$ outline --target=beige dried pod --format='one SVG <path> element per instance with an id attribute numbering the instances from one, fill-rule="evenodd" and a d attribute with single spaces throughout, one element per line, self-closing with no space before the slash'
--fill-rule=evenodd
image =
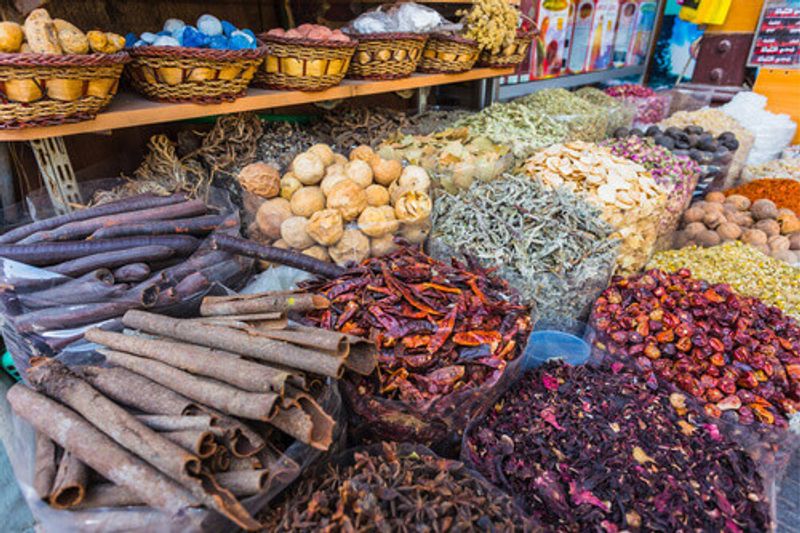
<path id="1" fill-rule="evenodd" d="M 325 177 L 333 175 L 345 175 L 345 164 L 335 163 L 326 168 L 325 173 Z"/>
<path id="2" fill-rule="evenodd" d="M 341 238 L 344 231 L 343 219 L 340 212 L 335 209 L 324 209 L 315 213 L 310 217 L 307 232 L 313 240 L 322 245 L 329 246 L 336 243 Z"/>
<path id="3" fill-rule="evenodd" d="M 301 189 L 294 193 L 290 201 L 292 212 L 296 215 L 306 217 L 310 217 L 312 214 L 325 208 L 325 196 L 319 186 L 308 186 Z"/>
<path id="4" fill-rule="evenodd" d="M 335 245 L 328 248 L 328 252 L 335 263 L 339 265 L 345 265 L 351 262 L 357 263 L 368 257 L 370 252 L 370 239 L 360 231 L 356 229 L 348 229 L 344 231 L 342 238 Z"/>
<path id="5" fill-rule="evenodd" d="M 293 173 L 289 172 L 282 177 L 280 181 L 280 196 L 288 201 L 293 195 L 297 191 L 303 188 L 303 184 L 295 177 Z"/>
<path id="6" fill-rule="evenodd" d="M 414 165 L 410 165 L 403 170 L 398 181 L 399 186 L 404 187 L 409 187 L 414 190 L 427 193 L 431 185 L 430 177 L 427 171 L 422 167 Z"/>
<path id="7" fill-rule="evenodd" d="M 360 145 L 352 150 L 350 153 L 349 158 L 350 161 L 357 160 L 362 160 L 368 163 L 374 154 L 373 150 L 370 146 L 364 145 Z"/>
<path id="8" fill-rule="evenodd" d="M 327 262 L 331 261 L 330 255 L 325 247 L 319 245 L 315 245 L 302 251 L 303 254 L 317 259 L 321 261 Z"/>
<path id="9" fill-rule="evenodd" d="M 337 174 L 326 175 L 320 184 L 320 187 L 323 193 L 327 196 L 330 192 L 334 185 L 338 183 L 343 180 L 348 179 L 343 173 L 335 173 Z"/>
<path id="10" fill-rule="evenodd" d="M 370 159 L 370 163 L 374 176 L 374 181 L 378 184 L 385 186 L 387 186 L 399 179 L 403 171 L 402 165 L 400 161 L 392 159 L 385 159 L 376 154 Z"/>
<path id="11" fill-rule="evenodd" d="M 239 172 L 237 176 L 237 180 L 244 190 L 265 198 L 273 198 L 279 194 L 281 187 L 281 177 L 278 169 L 264 162 L 256 162 L 245 166 Z"/>
<path id="12" fill-rule="evenodd" d="M 402 238 L 411 244 L 419 244 L 424 242 L 431 230 L 431 223 L 429 219 L 416 224 L 405 225 L 401 228 L 400 235 Z"/>
<path id="13" fill-rule="evenodd" d="M 301 250 L 305 249 L 316 244 L 307 231 L 308 219 L 300 216 L 294 216 L 285 220 L 281 226 L 281 237 L 291 248 Z"/>
<path id="14" fill-rule="evenodd" d="M 281 227 L 284 221 L 292 216 L 292 213 L 289 201 L 280 197 L 265 201 L 259 208 L 256 214 L 256 223 L 261 234 L 272 240 L 281 238 Z"/>
<path id="15" fill-rule="evenodd" d="M 349 162 L 345 167 L 344 172 L 346 176 L 362 188 L 365 188 L 372 184 L 373 180 L 373 173 L 372 169 L 368 163 L 362 160 L 357 159 Z"/>
<path id="16" fill-rule="evenodd" d="M 327 167 L 335 163 L 335 155 L 333 151 L 329 145 L 320 143 L 314 145 L 307 150 L 307 152 L 312 153 L 318 156 L 322 161 L 324 166 Z"/>
<path id="17" fill-rule="evenodd" d="M 358 225 L 360 230 L 369 237 L 380 237 L 389 234 L 395 233 L 399 227 L 399 223 L 393 210 L 377 207 L 367 206 L 358 218 Z"/>
<path id="18" fill-rule="evenodd" d="M 390 196 L 388 190 L 381 185 L 373 184 L 366 188 L 365 191 L 368 205 L 376 207 L 390 204 Z"/>
<path id="19" fill-rule="evenodd" d="M 344 179 L 333 186 L 327 196 L 326 207 L 330 209 L 338 209 L 341 213 L 344 220 L 347 221 L 355 220 L 367 205 L 367 199 L 365 191 L 350 179 Z"/>
<path id="20" fill-rule="evenodd" d="M 381 237 L 370 238 L 370 257 L 378 257 L 386 255 L 395 251 L 399 246 L 394 241 L 394 235 L 388 234 Z"/>
<path id="21" fill-rule="evenodd" d="M 305 185 L 315 185 L 321 181 L 325 173 L 325 166 L 320 158 L 314 153 L 305 152 L 296 156 L 292 162 L 291 167 L 293 173 L 300 182 Z"/>
<path id="22" fill-rule="evenodd" d="M 432 208 L 432 202 L 430 197 L 424 192 L 412 190 L 405 193 L 399 197 L 395 204 L 395 214 L 398 220 L 404 223 L 413 224 L 417 223 L 429 218 Z"/>
<path id="23" fill-rule="evenodd" d="M 769 238 L 768 243 L 771 252 L 776 252 L 790 250 L 791 244 L 790 239 L 785 236 L 777 235 Z"/>
<path id="24" fill-rule="evenodd" d="M 349 160 L 347 157 L 342 154 L 336 153 L 334 155 L 334 164 L 338 164 L 344 166 Z"/>

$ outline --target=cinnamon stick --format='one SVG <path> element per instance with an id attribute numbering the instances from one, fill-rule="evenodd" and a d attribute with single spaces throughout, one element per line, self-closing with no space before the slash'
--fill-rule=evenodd
<path id="1" fill-rule="evenodd" d="M 147 332 L 177 339 L 213 348 L 221 349 L 279 365 L 337 378 L 341 376 L 344 366 L 344 359 L 333 357 L 327 354 L 295 346 L 288 343 L 267 338 L 252 330 L 236 330 L 231 328 L 209 325 L 198 329 L 196 323 L 136 310 L 130 310 L 123 317 L 123 322 L 126 326 Z"/>
<path id="2" fill-rule="evenodd" d="M 174 514 L 187 507 L 196 505 L 200 502 L 183 488 L 151 466 L 124 449 L 76 413 L 19 382 L 7 392 L 7 399 L 16 414 L 27 421 L 38 431 L 46 435 L 104 477 L 134 492 L 148 505 Z"/>
<path id="3" fill-rule="evenodd" d="M 163 363 L 110 349 L 102 349 L 98 352 L 103 354 L 109 362 L 142 375 L 189 398 L 231 415 L 257 420 L 267 421 L 273 416 L 278 395 L 274 393 L 255 393 L 242 390 L 215 380 L 198 377 Z"/>
<path id="4" fill-rule="evenodd" d="M 79 459 L 69 452 L 65 451 L 62 456 L 59 465 L 58 470 L 49 499 L 50 505 L 57 509 L 64 509 L 73 507 L 80 504 L 83 500 L 85 496 L 88 477 L 88 468 Z"/>
<path id="5" fill-rule="evenodd" d="M 286 313 L 290 311 L 308 311 L 327 308 L 331 305 L 329 300 L 323 296 L 301 292 L 268 292 L 250 295 L 216 296 L 205 297 L 202 302 L 200 312 L 202 316 L 218 316 L 275 312 Z"/>
<path id="6" fill-rule="evenodd" d="M 263 465 L 260 460 L 256 457 L 248 457 L 242 458 L 236 457 L 232 457 L 231 460 L 229 471 L 242 470 L 255 470 L 263 468 Z"/>
<path id="7" fill-rule="evenodd" d="M 47 499 L 51 493 L 57 470 L 56 447 L 52 440 L 42 433 L 37 431 L 35 439 L 35 462 L 33 484 L 33 488 L 41 499 Z"/>
<path id="8" fill-rule="evenodd" d="M 173 415 L 138 415 L 136 418 L 152 429 L 162 432 L 167 432 L 191 430 L 211 431 L 213 418 L 208 415 L 180 416 Z"/>
<path id="9" fill-rule="evenodd" d="M 224 472 L 219 473 L 215 476 L 220 485 L 228 489 L 235 495 L 239 497 L 250 496 L 258 493 L 262 491 L 266 485 L 269 475 L 269 470 L 265 469 L 257 470 L 240 470 Z"/>
<path id="10" fill-rule="evenodd" d="M 205 459 L 214 455 L 217 449 L 213 433 L 206 430 L 183 430 L 179 431 L 164 432 L 160 434 L 172 442 L 195 454 L 201 459 Z"/>
<path id="11" fill-rule="evenodd" d="M 227 447 L 223 446 L 218 446 L 210 460 L 211 464 L 211 468 L 213 472 L 224 472 L 228 471 L 231 465 L 231 455 Z"/>
<path id="12" fill-rule="evenodd" d="M 297 329 L 292 327 L 282 330 L 269 330 L 260 332 L 263 336 L 274 339 L 285 341 L 294 344 L 326 351 L 337 357 L 344 357 L 348 355 L 350 347 L 349 339 L 347 335 L 340 333 L 317 328 L 309 328 Z"/>
<path id="13" fill-rule="evenodd" d="M 194 374 L 205 376 L 230 384 L 247 391 L 258 392 L 274 392 L 283 395 L 284 385 L 290 374 L 265 365 L 241 359 L 235 354 L 214 350 L 204 347 L 161 338 L 154 339 L 136 335 L 128 335 L 96 329 L 86 331 L 85 338 L 90 341 L 101 344 L 112 349 L 159 361 Z"/>
<path id="14" fill-rule="evenodd" d="M 112 508 L 119 507 L 140 506 L 145 505 L 143 498 L 126 487 L 109 483 L 102 483 L 90 487 L 83 501 L 72 510 L 78 510 L 98 508 Z"/>
<path id="15" fill-rule="evenodd" d="M 335 422 L 309 395 L 292 389 L 281 402 L 280 408 L 270 423 L 282 431 L 302 442 L 318 449 L 327 450 L 333 441 L 332 436 Z"/>

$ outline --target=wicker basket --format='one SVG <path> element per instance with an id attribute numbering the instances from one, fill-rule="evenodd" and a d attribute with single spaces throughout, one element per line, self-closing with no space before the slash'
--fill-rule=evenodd
<path id="1" fill-rule="evenodd" d="M 383 33 L 350 35 L 358 40 L 358 44 L 347 74 L 347 78 L 360 79 L 375 79 L 380 80 L 404 78 L 410 76 L 416 68 L 427 39 L 426 34 L 404 33 Z"/>
<path id="2" fill-rule="evenodd" d="M 464 72 L 471 69 L 477 60 L 479 53 L 479 47 L 476 41 L 459 36 L 444 34 L 430 34 L 424 49 L 417 70 L 426 73 L 453 73 Z"/>
<path id="3" fill-rule="evenodd" d="M 255 49 L 235 50 L 225 50 L 183 47 L 149 46 L 136 47 L 130 50 L 131 59 L 126 72 L 134 88 L 149 99 L 166 102 L 188 102 L 205 104 L 232 101 L 244 94 L 266 52 L 266 47 L 262 45 Z"/>
<path id="4" fill-rule="evenodd" d="M 478 60 L 478 66 L 494 68 L 501 68 L 514 67 L 520 64 L 525 57 L 534 36 L 534 32 L 527 32 L 518 30 L 517 35 L 513 43 L 496 54 L 492 54 L 487 50 L 482 51 Z"/>
<path id="5" fill-rule="evenodd" d="M 345 76 L 357 44 L 354 39 L 349 42 L 288 38 L 261 34 L 258 38 L 266 44 L 267 51 L 265 59 L 255 76 L 254 85 L 267 89 L 313 91 L 320 91 L 339 84 Z"/>
<path id="6" fill-rule="evenodd" d="M 52 125 L 89 120 L 109 104 L 117 90 L 124 64 L 130 59 L 127 53 L 121 52 L 114 54 L 62 55 L 27 53 L 0 53 L 0 129 L 11 129 Z"/>

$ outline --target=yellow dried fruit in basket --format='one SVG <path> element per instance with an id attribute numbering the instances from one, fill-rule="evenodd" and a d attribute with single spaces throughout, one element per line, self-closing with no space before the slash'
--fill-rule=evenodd
<path id="1" fill-rule="evenodd" d="M 17 102 L 28 103 L 36 101 L 42 98 L 43 92 L 41 88 L 34 80 L 28 79 L 20 80 L 9 80 L 5 82 L 5 94 L 10 101 Z"/>
<path id="2" fill-rule="evenodd" d="M 54 100 L 69 102 L 77 100 L 82 96 L 83 90 L 83 80 L 77 79 L 52 79 L 47 81 L 45 86 L 48 97 Z"/>
<path id="3" fill-rule="evenodd" d="M 26 40 L 32 52 L 36 53 L 53 54 L 62 54 L 62 50 L 58 38 L 55 26 L 48 12 L 44 9 L 34 9 L 26 19 L 23 27 Z"/>
<path id="4" fill-rule="evenodd" d="M 124 37 L 114 33 L 94 30 L 87 32 L 87 34 L 90 48 L 93 52 L 110 54 L 118 52 L 124 48 L 125 44 Z"/>
<path id="5" fill-rule="evenodd" d="M 0 22 L 0 52 L 7 53 L 14 53 L 19 52 L 22 45 L 23 37 L 24 37 L 22 27 L 17 23 L 8 21 Z"/>
<path id="6" fill-rule="evenodd" d="M 59 44 L 64 52 L 70 54 L 86 54 L 89 50 L 89 44 L 87 36 L 79 29 L 69 22 L 62 19 L 54 19 L 53 23 L 55 27 Z"/>

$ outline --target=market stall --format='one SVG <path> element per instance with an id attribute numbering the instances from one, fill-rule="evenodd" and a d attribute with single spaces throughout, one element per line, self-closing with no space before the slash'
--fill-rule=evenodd
<path id="1" fill-rule="evenodd" d="M 81 31 L 105 20 L 59 6 L 38 7 L 0 25 L 0 142 L 31 141 L 35 160 L 16 160 L 17 170 L 39 168 L 43 188 L 25 193 L 0 232 L 0 301 L 9 422 L 0 426 L 16 483 L 7 486 L 9 499 L 19 492 L 37 526 L 46 531 L 398 531 L 410 529 L 521 531 L 789 531 L 798 511 L 785 502 L 800 486 L 800 152 L 790 144 L 798 125 L 759 93 L 739 86 L 726 103 L 699 100 L 692 87 L 652 87 L 644 82 L 665 2 L 475 0 L 461 3 L 286 5 L 267 13 L 156 6 L 146 21 L 121 8 L 126 28 L 106 20 L 111 31 Z M 117 171 L 109 178 L 106 140 L 85 135 L 113 129 L 112 139 L 132 139 L 142 126 L 146 135 L 114 152 Z M 683 17 L 724 22 L 726 10 L 709 2 L 681 12 Z M 70 163 L 65 137 L 78 163 L 86 156 L 81 141 L 96 139 L 97 166 Z M 282 115 L 252 113 L 280 106 Z M 212 116 L 208 122 L 169 123 Z"/>

